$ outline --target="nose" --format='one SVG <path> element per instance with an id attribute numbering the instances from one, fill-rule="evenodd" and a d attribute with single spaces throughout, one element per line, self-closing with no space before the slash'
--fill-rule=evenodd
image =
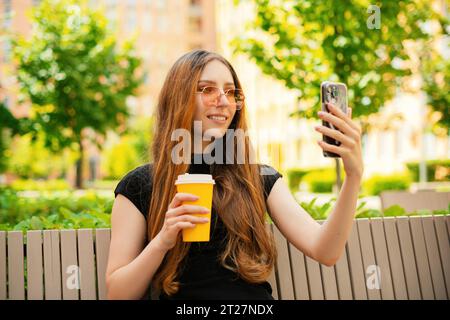
<path id="1" fill-rule="evenodd" d="M 229 104 L 229 102 L 227 98 L 226 97 L 225 93 L 221 89 L 219 96 L 219 101 L 218 106 L 223 106 L 221 105 L 228 106 Z"/>

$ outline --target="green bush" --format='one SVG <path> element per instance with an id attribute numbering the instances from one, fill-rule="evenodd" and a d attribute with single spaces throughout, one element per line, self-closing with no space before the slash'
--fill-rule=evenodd
<path id="1" fill-rule="evenodd" d="M 86 187 L 90 188 L 91 189 L 95 189 L 112 190 L 116 187 L 120 180 L 116 179 L 111 180 L 105 179 L 101 180 L 89 181 L 86 181 Z"/>
<path id="2" fill-rule="evenodd" d="M 40 180 L 22 179 L 18 179 L 11 183 L 11 188 L 17 191 L 33 190 L 40 191 L 49 191 L 64 190 L 68 190 L 72 188 L 67 181 L 61 179 L 55 180 Z"/>
<path id="3" fill-rule="evenodd" d="M 398 174 L 384 175 L 374 175 L 363 182 L 364 193 L 368 195 L 379 195 L 382 191 L 387 190 L 408 190 L 411 184 L 411 178 L 408 173 L 403 174 L 402 172 Z"/>
<path id="4" fill-rule="evenodd" d="M 77 157 L 76 152 L 67 150 L 59 154 L 54 154 L 45 146 L 43 136 L 40 134 L 34 143 L 31 136 L 27 134 L 14 139 L 10 147 L 10 151 L 13 155 L 9 161 L 7 170 L 23 179 L 45 179 L 51 174 L 55 174 L 59 177 L 62 177 L 69 168 L 74 165 Z"/>
<path id="5" fill-rule="evenodd" d="M 428 215 L 450 215 L 450 203 L 447 210 L 427 210 L 422 209 L 407 213 L 405 209 L 397 205 L 395 205 L 385 209 L 384 212 L 375 209 L 365 208 L 366 202 L 362 200 L 356 209 L 355 218 L 371 218 L 382 217 L 405 216 Z M 316 203 L 317 198 L 313 198 L 310 202 L 300 202 L 300 205 L 316 220 L 325 220 L 333 210 L 337 198 L 333 198 L 326 202 L 318 206 Z"/>
<path id="6" fill-rule="evenodd" d="M 18 230 L 51 229 L 106 228 L 110 226 L 110 214 L 112 209 L 113 197 L 102 197 L 91 191 L 82 196 L 78 196 L 73 192 L 69 191 L 59 192 L 42 192 L 36 197 L 24 197 L 19 195 L 17 191 L 10 189 L 0 188 L 0 230 Z"/>
<path id="7" fill-rule="evenodd" d="M 293 193 L 294 192 L 298 191 L 301 185 L 305 184 L 310 192 L 316 192 L 320 193 L 327 192 L 332 192 L 333 185 L 336 183 L 336 173 L 334 167 L 316 167 L 314 168 L 307 168 L 303 169 L 297 168 L 292 168 L 287 171 L 289 182 L 289 187 Z M 345 172 L 341 170 L 343 179 L 345 176 Z"/>
<path id="8" fill-rule="evenodd" d="M 303 177 L 302 182 L 307 183 L 309 192 L 320 193 L 327 193 L 332 192 L 333 186 L 336 182 L 336 174 L 335 169 L 329 168 L 331 169 L 319 169 L 313 170 L 308 173 Z M 346 177 L 345 176 L 345 172 L 342 171 L 342 178 Z"/>
<path id="9" fill-rule="evenodd" d="M 308 170 L 297 168 L 292 168 L 287 170 L 287 174 L 289 185 L 290 190 L 296 192 L 299 188 L 299 186 L 302 179 L 306 174 L 310 172 L 310 170 Z"/>
<path id="10" fill-rule="evenodd" d="M 450 181 L 450 160 L 446 159 L 447 160 L 430 160 L 426 161 L 427 173 L 427 181 Z M 412 180 L 416 182 L 419 181 L 419 162 L 407 162 L 406 165 L 412 177 Z"/>

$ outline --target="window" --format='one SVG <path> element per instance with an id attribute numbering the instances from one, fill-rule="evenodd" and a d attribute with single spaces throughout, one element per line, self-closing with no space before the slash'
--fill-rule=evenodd
<path id="1" fill-rule="evenodd" d="M 166 32 L 168 28 L 168 23 L 167 18 L 168 20 L 167 16 L 159 16 L 158 19 L 158 31 L 162 32 Z"/>
<path id="2" fill-rule="evenodd" d="M 146 32 L 151 32 L 152 30 L 152 16 L 151 12 L 149 8 L 146 8 L 146 10 L 143 15 L 143 19 L 142 24 L 143 22 L 143 30 Z"/>
<path id="3" fill-rule="evenodd" d="M 5 62 L 9 62 L 11 53 L 11 42 L 6 39 L 4 39 L 3 42 L 3 61 Z"/>
<path id="4" fill-rule="evenodd" d="M 12 24 L 12 5 L 11 0 L 3 0 L 3 15 L 4 27 L 6 28 L 10 28 Z"/>

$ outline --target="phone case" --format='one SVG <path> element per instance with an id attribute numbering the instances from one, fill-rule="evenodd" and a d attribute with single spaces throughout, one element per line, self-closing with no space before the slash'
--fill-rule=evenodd
<path id="1" fill-rule="evenodd" d="M 329 112 L 328 108 L 326 107 L 326 103 L 331 103 L 338 107 L 347 115 L 347 89 L 346 85 L 342 83 L 325 81 L 321 85 L 321 110 L 325 112 Z M 323 141 L 329 144 L 339 146 L 340 142 L 328 136 L 323 135 Z M 332 157 L 337 158 L 341 156 L 337 154 L 332 152 L 323 150 L 323 155 L 326 157 Z M 332 124 L 326 121 L 322 120 L 322 125 L 332 129 L 340 130 Z"/>

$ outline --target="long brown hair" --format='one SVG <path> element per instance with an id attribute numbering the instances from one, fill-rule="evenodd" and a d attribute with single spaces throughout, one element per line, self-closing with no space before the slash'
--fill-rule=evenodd
<path id="1" fill-rule="evenodd" d="M 252 283 L 260 283 L 266 280 L 275 264 L 276 252 L 273 237 L 266 227 L 265 214 L 267 210 L 264 198 L 262 182 L 258 165 L 250 163 L 249 152 L 245 152 L 245 164 L 237 164 L 235 151 L 233 164 L 221 164 L 213 166 L 212 174 L 216 183 L 213 195 L 213 207 L 221 218 L 228 232 L 226 247 L 221 256 L 221 262 L 224 267 L 238 273 L 241 278 Z M 236 88 L 242 88 L 235 71 L 229 62 L 218 54 L 202 50 L 196 50 L 185 54 L 177 60 L 169 72 L 161 90 L 156 111 L 156 121 L 152 151 L 153 164 L 152 168 L 153 188 L 148 217 L 148 237 L 149 241 L 159 233 L 164 223 L 165 215 L 169 205 L 176 192 L 174 183 L 178 175 L 188 172 L 189 163 L 175 164 L 171 161 L 171 152 L 178 141 L 171 141 L 171 134 L 176 129 L 185 129 L 193 133 L 193 124 L 196 107 L 195 94 L 201 73 L 208 62 L 217 60 L 225 64 L 232 74 Z M 168 252 L 152 280 L 153 288 L 161 289 L 168 295 L 172 295 L 178 291 L 180 285 L 177 281 L 178 272 L 191 245 L 182 241 L 180 236 L 175 246 Z M 247 132 L 244 107 L 236 112 L 232 122 L 233 128 Z M 245 135 L 245 147 L 247 151 L 251 148 L 249 138 Z"/>

